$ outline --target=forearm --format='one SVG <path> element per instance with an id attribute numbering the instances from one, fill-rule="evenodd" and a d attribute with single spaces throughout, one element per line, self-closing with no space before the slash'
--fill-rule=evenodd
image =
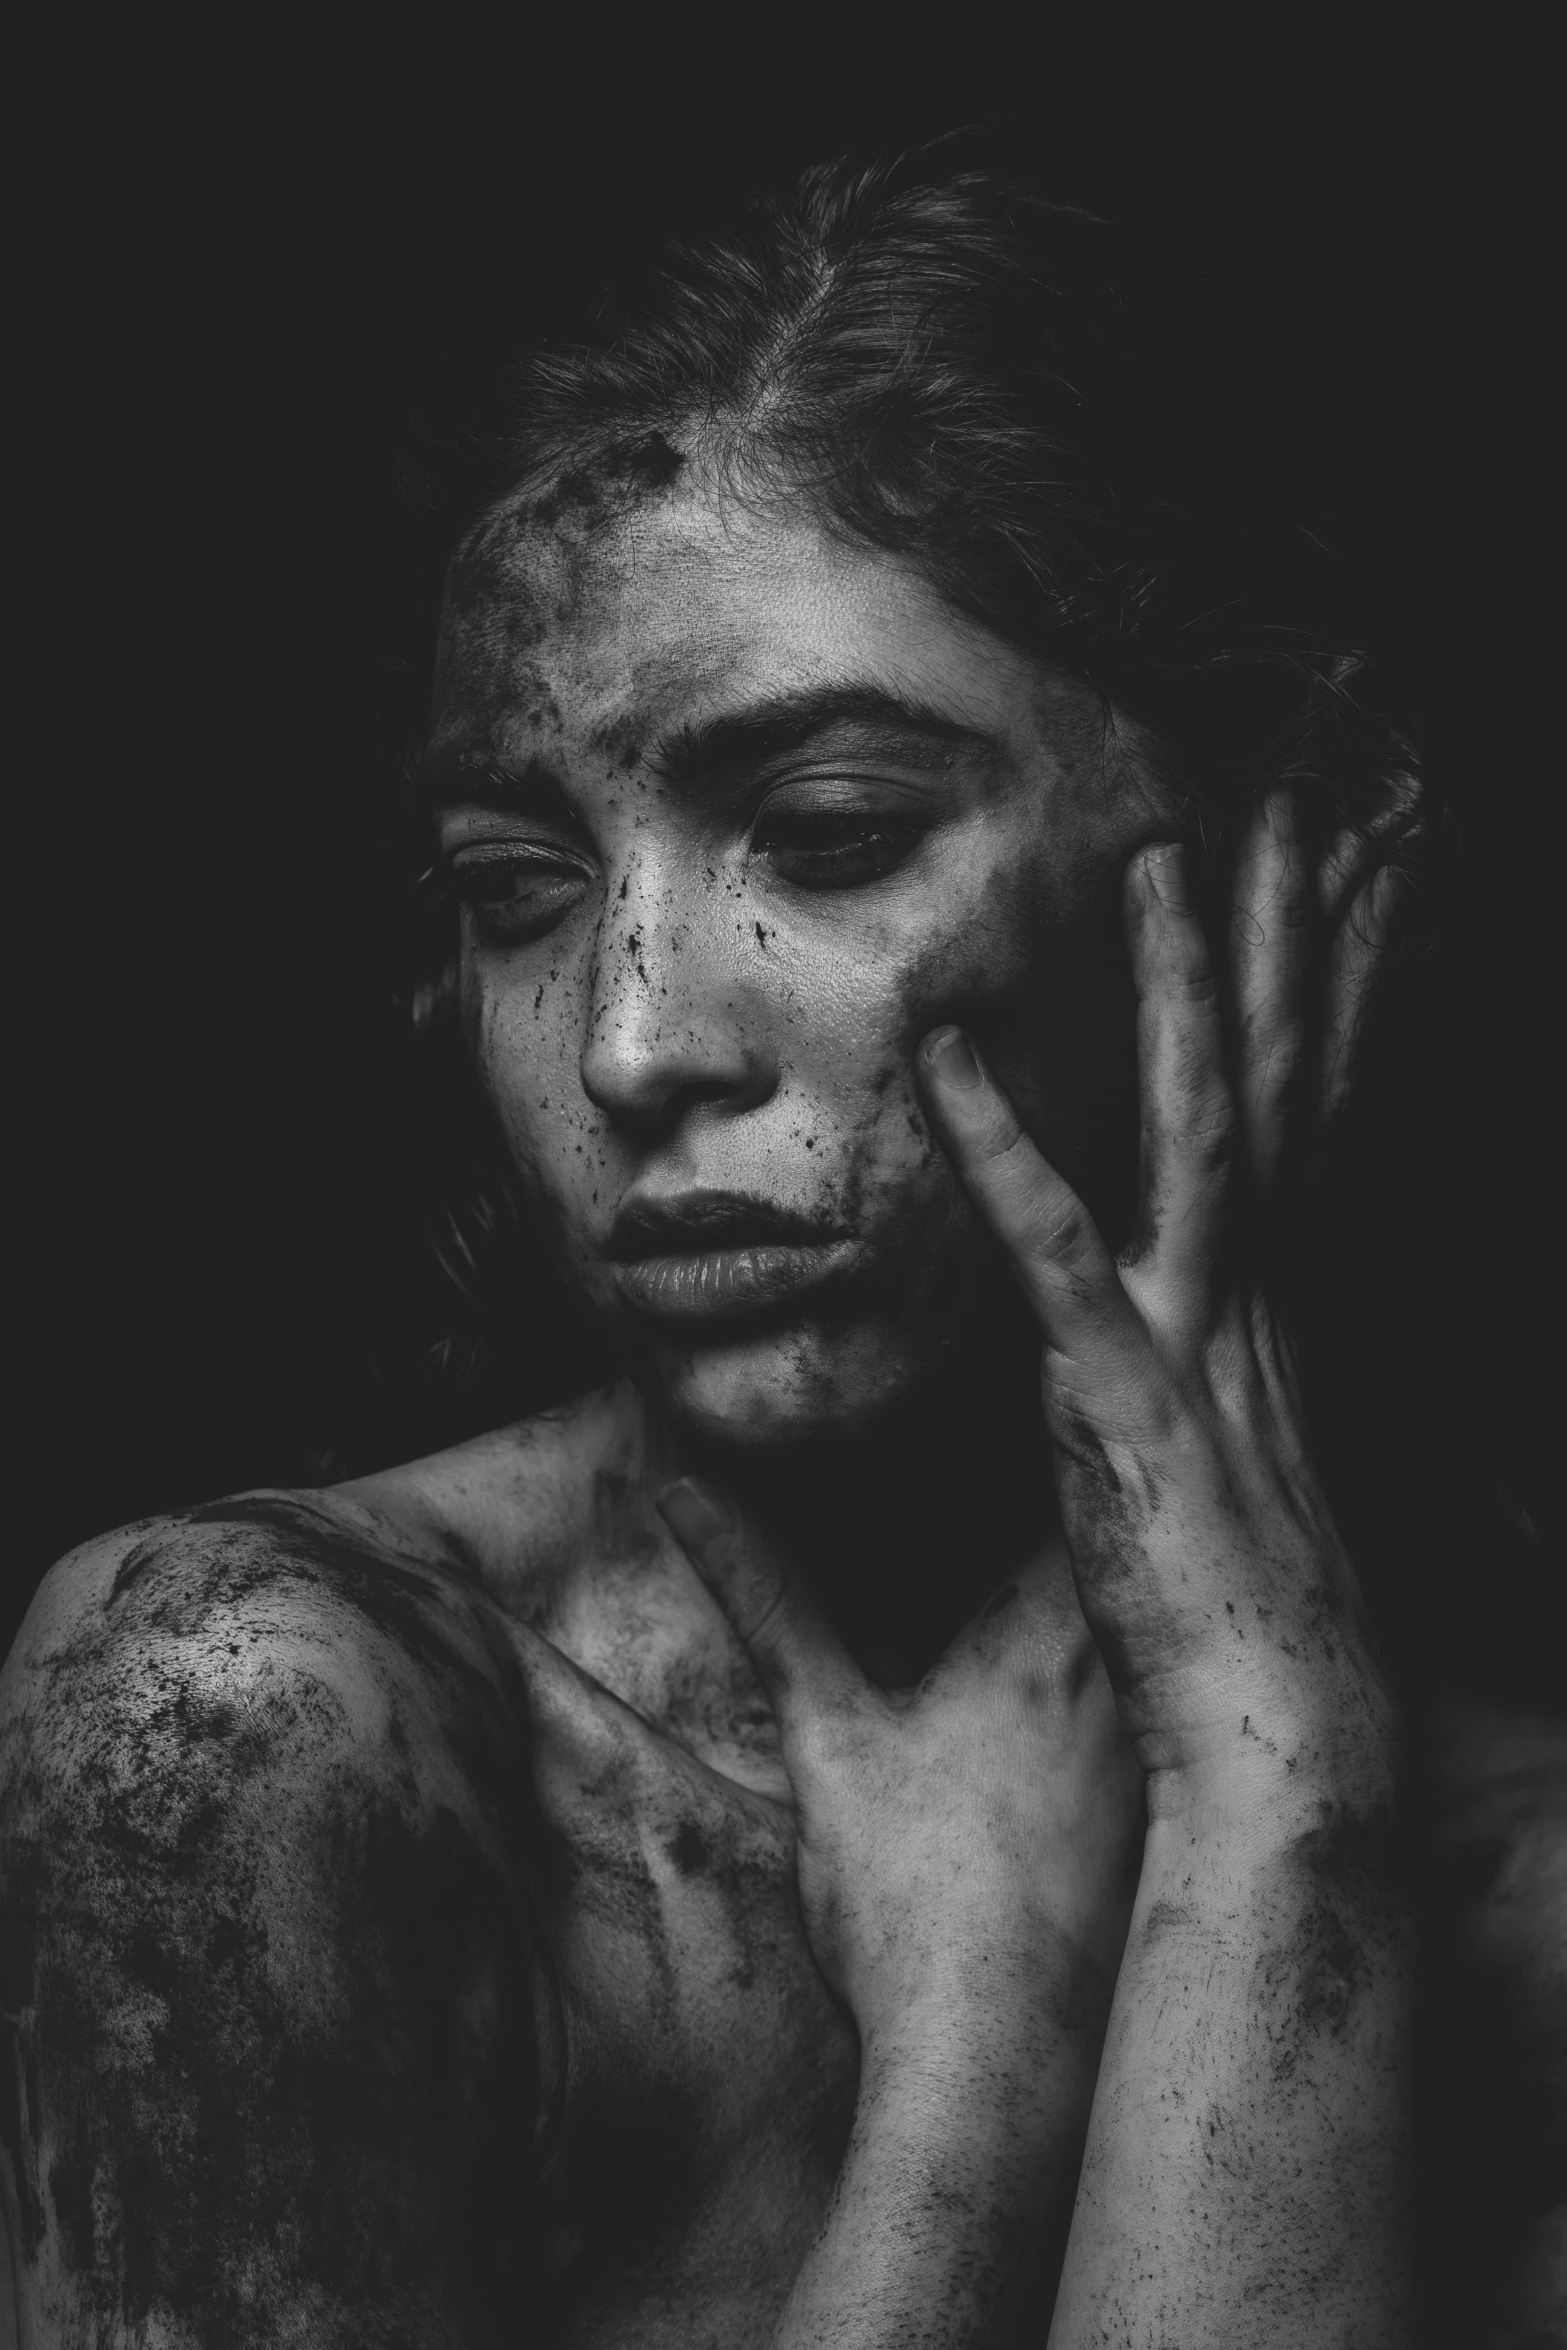
<path id="1" fill-rule="evenodd" d="M 981 2350 L 1042 2337 L 1053 2273 L 1059 2265 L 1092 2083 L 1092 2052 L 1039 2051 L 1026 2026 L 950 2036 L 945 2047 L 867 2053 L 853 2131 L 826 2220 L 796 2280 L 772 2341 L 778 2350 L 903 2350 L 916 2341 L 932 2350 Z"/>
<path id="2" fill-rule="evenodd" d="M 1053 2329 L 1052 2350 L 1090 2344 L 1216 2346 L 1363 2345 L 1394 2350 L 1410 2331 L 1408 2202 L 1410 1932 L 1389 1863 L 1393 1769 L 1376 1758 L 1350 1791 L 1260 1782 L 1152 1819 L 1134 1918 L 1110 2021 Z"/>

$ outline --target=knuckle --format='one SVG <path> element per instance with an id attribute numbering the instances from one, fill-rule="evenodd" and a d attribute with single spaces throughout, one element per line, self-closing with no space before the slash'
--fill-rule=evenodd
<path id="1" fill-rule="evenodd" d="M 1091 1252 L 1096 1235 L 1090 1217 L 1080 1201 L 1070 1194 L 1063 1197 L 1037 1198 L 1032 1204 L 1028 1235 L 1031 1246 L 1041 1255 L 1067 1265 L 1080 1261 Z"/>
<path id="2" fill-rule="evenodd" d="M 1027 1158 L 1032 1148 L 1015 1114 L 1004 1100 L 992 1096 L 969 1141 L 974 1158 L 994 1176 L 1010 1177 Z"/>
<path id="3" fill-rule="evenodd" d="M 777 1670 L 792 1645 L 791 1591 L 788 1578 L 766 1567 L 749 1564 L 733 1586 L 736 1605 L 736 1627 L 745 1643 L 757 1646 L 774 1659 Z"/>
<path id="4" fill-rule="evenodd" d="M 1228 1164 L 1235 1148 L 1237 1124 L 1232 1103 L 1226 1096 L 1208 1101 L 1187 1121 L 1183 1129 L 1182 1138 L 1190 1155 L 1204 1168 L 1216 1172 Z"/>
<path id="5" fill-rule="evenodd" d="M 1011 1140 L 985 1166 L 983 1192 L 1007 1243 L 1023 1256 L 1070 1262 L 1090 1252 L 1097 1237 L 1089 1215 L 1073 1191 L 1056 1176 L 1015 1122 Z"/>
<path id="6" fill-rule="evenodd" d="M 1268 1068 L 1292 1060 L 1298 1053 L 1304 1040 L 1305 1024 L 1302 1016 L 1293 1012 L 1280 1013 L 1270 1009 L 1251 1013 L 1242 1024 L 1242 1045 L 1247 1058 Z"/>
<path id="7" fill-rule="evenodd" d="M 1237 1147 L 1238 1119 L 1228 1092 L 1214 1092 L 1182 1105 L 1178 1113 L 1167 1121 L 1144 1121 L 1143 1138 L 1145 1158 L 1156 1166 L 1162 1156 L 1172 1156 L 1186 1170 L 1200 1174 L 1219 1174 L 1231 1165 Z"/>
<path id="8" fill-rule="evenodd" d="M 1183 956 L 1170 972 L 1171 985 L 1185 1007 L 1195 1009 L 1217 1008 L 1219 996 L 1218 976 L 1203 944 L 1194 944 L 1189 952 Z"/>
<path id="9" fill-rule="evenodd" d="M 1100 1246 L 1098 1232 L 1087 1209 L 1072 1190 L 1036 1161 L 1027 1181 L 1019 1184 L 1010 1199 L 998 1203 L 997 1223 L 1004 1243 L 1022 1265 L 1049 1265 L 1065 1272 L 1086 1271 L 1099 1260 Z"/>

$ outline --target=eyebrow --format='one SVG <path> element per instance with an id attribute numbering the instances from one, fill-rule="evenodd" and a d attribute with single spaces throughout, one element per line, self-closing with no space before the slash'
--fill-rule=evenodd
<path id="1" fill-rule="evenodd" d="M 933 707 L 885 688 L 863 685 L 825 685 L 771 697 L 703 721 L 683 725 L 652 748 L 649 763 L 668 780 L 686 785 L 710 781 L 803 746 L 832 729 L 853 729 L 900 748 L 995 749 L 993 737 Z"/>
<path id="2" fill-rule="evenodd" d="M 412 782 L 419 803 L 428 813 L 471 803 L 513 811 L 563 811 L 566 803 L 566 784 L 558 771 L 534 755 L 516 767 L 494 758 L 459 754 L 454 761 L 435 764 L 426 754 L 413 763 Z"/>
<path id="3" fill-rule="evenodd" d="M 767 697 L 704 720 L 685 723 L 655 741 L 646 754 L 650 766 L 665 780 L 687 787 L 714 782 L 804 746 L 832 730 L 849 730 L 903 753 L 963 748 L 994 754 L 995 737 L 928 704 L 885 687 L 847 684 L 813 687 Z M 467 801 L 537 812 L 543 802 L 559 808 L 569 795 L 566 780 L 557 769 L 535 755 L 517 768 L 495 758 L 459 758 L 437 768 L 422 759 L 415 768 L 415 784 L 427 808 Z"/>

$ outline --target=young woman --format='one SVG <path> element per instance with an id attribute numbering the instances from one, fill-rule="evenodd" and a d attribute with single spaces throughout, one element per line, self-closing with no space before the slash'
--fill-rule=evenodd
<path id="1" fill-rule="evenodd" d="M 1395 2343 L 1412 2338 L 1412 1861 L 1429 1757 L 1408 1735 L 1312 1445 L 1290 1324 L 1324 1160 L 1419 824 L 1411 762 L 1353 658 L 1218 580 L 1214 546 L 1159 498 L 1082 260 L 1092 228 L 984 180 L 831 168 L 671 275 L 595 348 L 535 365 L 506 480 L 453 557 L 424 775 L 450 932 L 419 1002 L 428 1028 L 459 1033 L 513 1188 L 603 1361 L 601 1385 L 457 1450 L 321 1492 L 250 1494 L 105 1538 L 54 1570 L 5 1671 L 7 2202 L 22 2343 L 603 2344 Z M 1531 2031 L 1549 2041 L 1561 1748 L 1524 1724 L 1500 1776 L 1462 1778 L 1463 1722 L 1448 1737 L 1449 1816 L 1478 1801 L 1506 1853 L 1506 1919 L 1472 1905 Z M 1487 2310 L 1497 2339 L 1550 2339 L 1555 2220 L 1530 2214 Z"/>

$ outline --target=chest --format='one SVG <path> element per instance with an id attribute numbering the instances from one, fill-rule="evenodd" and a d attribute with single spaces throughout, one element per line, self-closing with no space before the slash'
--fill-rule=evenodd
<path id="1" fill-rule="evenodd" d="M 518 1651 L 528 1683 L 538 1827 L 535 1873 L 557 2043 L 544 2172 L 547 2224 L 564 2340 L 595 2345 L 763 2341 L 825 2207 L 848 2134 L 857 2072 L 856 2036 L 814 1965 L 797 1903 L 793 1828 L 770 1713 L 720 1626 L 660 1605 L 642 1585 L 634 1639 L 590 1608 L 518 1632 Z"/>

